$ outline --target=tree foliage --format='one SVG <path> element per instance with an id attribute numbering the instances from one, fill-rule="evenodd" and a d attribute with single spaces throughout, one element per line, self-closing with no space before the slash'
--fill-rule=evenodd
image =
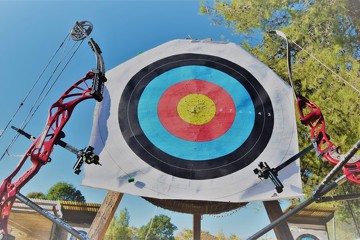
<path id="1" fill-rule="evenodd" d="M 192 240 L 193 238 L 193 231 L 190 229 L 184 229 L 176 235 L 175 240 Z"/>
<path id="2" fill-rule="evenodd" d="M 163 239 L 174 240 L 174 231 L 178 229 L 177 228 L 174 224 L 171 223 L 171 218 L 165 215 L 160 214 L 151 219 L 147 225 L 143 226 L 139 229 L 139 239 L 143 240 L 144 239 L 152 240 Z"/>
<path id="3" fill-rule="evenodd" d="M 128 211 L 126 207 L 120 211 L 119 217 L 115 216 L 113 218 L 106 232 L 104 240 L 118 240 L 116 239 L 128 240 L 134 238 L 132 230 L 129 226 L 130 216 Z"/>
<path id="4" fill-rule="evenodd" d="M 32 198 L 50 200 L 60 200 L 71 201 L 86 202 L 85 198 L 80 191 L 76 189 L 73 185 L 65 182 L 59 182 L 54 185 L 48 190 L 47 194 L 45 194 L 41 192 L 31 192 L 27 194 L 27 198 Z"/>
<path id="5" fill-rule="evenodd" d="M 51 200 L 60 200 L 71 201 L 86 202 L 85 198 L 81 193 L 80 191 L 76 189 L 73 185 L 65 182 L 59 182 L 50 188 L 46 196 L 46 199 Z"/>
<path id="6" fill-rule="evenodd" d="M 170 217 L 163 215 L 159 215 L 150 220 L 147 225 L 141 226 L 139 229 L 133 226 L 129 226 L 130 220 L 130 215 L 127 209 L 125 208 L 120 211 L 119 217 L 114 216 L 106 232 L 104 240 L 115 240 L 119 239 L 124 240 L 137 239 L 144 240 L 142 239 L 153 240 L 162 239 L 173 240 L 175 239 L 173 233 L 178 229 L 175 225 L 171 223 Z"/>
<path id="7" fill-rule="evenodd" d="M 28 198 L 41 199 L 46 199 L 46 195 L 44 193 L 40 192 L 31 192 L 26 195 Z"/>
<path id="8" fill-rule="evenodd" d="M 209 232 L 205 231 L 201 231 L 201 239 L 204 240 L 240 240 L 240 238 L 234 234 L 232 234 L 228 237 L 226 237 L 224 233 L 221 231 L 218 232 L 216 236 L 211 235 Z M 184 229 L 176 235 L 175 240 L 192 240 L 193 238 L 193 231 L 190 229 Z"/>
<path id="9" fill-rule="evenodd" d="M 119 239 L 120 233 L 120 226 L 119 219 L 115 216 L 114 216 L 111 221 L 109 226 L 105 234 L 104 240 L 114 240 Z"/>
<path id="10" fill-rule="evenodd" d="M 286 34 L 290 40 L 292 50 L 293 76 L 295 89 L 320 107 L 326 120 L 326 129 L 334 144 L 341 147 L 341 152 L 346 152 L 358 139 L 360 135 L 360 125 L 358 119 L 360 112 L 359 94 L 360 86 L 360 0 L 226 0 L 216 0 L 211 2 L 201 1 L 200 12 L 211 17 L 215 24 L 223 24 L 233 29 L 235 33 L 245 34 L 250 41 L 244 41 L 241 45 L 272 69 L 284 79 L 288 79 L 287 71 L 286 50 L 282 39 L 266 33 L 270 30 L 280 30 Z M 313 153 L 301 159 L 302 170 L 306 171 L 310 174 L 303 175 L 304 191 L 309 194 L 318 184 L 333 166 L 326 162 L 317 159 Z M 300 149 L 304 148 L 311 143 L 309 136 L 309 129 L 303 126 L 299 120 L 298 127 Z M 251 37 L 260 32 L 263 36 L 263 41 L 255 46 L 251 44 Z M 347 191 L 351 193 L 360 192 L 358 186 L 353 184 L 347 184 Z M 349 212 L 345 202 L 338 202 L 343 213 Z M 360 207 L 360 201 L 352 201 L 352 206 L 359 211 Z M 342 193 L 341 189 L 336 192 Z"/>
<path id="11" fill-rule="evenodd" d="M 360 235 L 359 232 L 360 231 L 354 223 L 352 219 L 348 218 L 346 219 L 342 219 L 339 212 L 335 212 L 335 214 L 334 219 L 327 224 L 327 228 L 329 233 L 329 239 L 358 239 Z M 336 227 L 335 232 L 334 231 L 333 226 L 334 223 Z M 335 223 L 333 222 L 335 219 Z"/>

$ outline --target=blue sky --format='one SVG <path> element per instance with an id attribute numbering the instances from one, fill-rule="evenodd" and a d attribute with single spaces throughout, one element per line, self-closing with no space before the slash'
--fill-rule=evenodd
<path id="1" fill-rule="evenodd" d="M 73 26 L 75 21 L 88 20 L 95 24 L 92 36 L 102 48 L 106 68 L 110 69 L 138 54 L 170 40 L 189 37 L 201 39 L 227 40 L 237 43 L 242 41 L 241 36 L 232 34 L 232 31 L 222 26 L 213 26 L 209 18 L 198 14 L 200 1 L 191 0 L 135 1 L 44 1 L 8 1 L 0 0 L 0 53 L 1 79 L 0 109 L 0 129 L 3 129 L 40 74 L 54 52 Z M 107 191 L 80 186 L 82 177 L 73 173 L 72 168 L 76 157 L 57 146 L 52 155 L 52 162 L 44 166 L 40 171 L 20 192 L 24 194 L 35 191 L 46 192 L 51 186 L 60 181 L 65 181 L 71 183 L 82 192 L 88 202 L 102 203 Z M 202 230 L 216 234 L 219 230 L 228 236 L 233 233 L 244 239 L 267 225 L 269 221 L 261 203 L 253 203 L 235 212 L 221 214 L 217 216 L 202 216 Z M 95 66 L 95 58 L 87 45 L 83 44 L 71 63 L 41 106 L 25 130 L 36 136 L 41 132 L 47 118 L 47 110 L 71 84 L 83 77 L 86 72 Z M 64 129 L 66 136 L 65 141 L 79 148 L 87 147 L 91 130 L 93 109 L 95 102 L 89 100 L 80 104 L 75 110 L 72 117 Z M 120 204 L 119 210 L 126 207 L 130 213 L 130 225 L 138 227 L 146 224 L 154 214 L 155 206 L 136 196 L 125 195 Z M 180 231 L 185 228 L 192 228 L 192 215 L 177 213 L 157 208 L 155 214 L 167 214 Z M 20 158 L 7 156 L 0 163 L 0 178 L 3 179 L 14 170 Z M 30 95 L 11 125 L 19 126 L 28 112 L 35 95 L 40 91 L 38 86 L 34 93 Z M 16 155 L 24 153 L 31 144 L 27 139 L 20 138 L 8 153 Z M 14 135 L 13 130 L 8 129 L 0 139 L 0 154 L 2 154 Z M 274 236 L 271 232 L 268 236 Z"/>

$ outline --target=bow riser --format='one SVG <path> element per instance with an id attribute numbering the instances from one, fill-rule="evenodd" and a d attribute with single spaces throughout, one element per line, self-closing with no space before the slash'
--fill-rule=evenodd
<path id="1" fill-rule="evenodd" d="M 0 188 L 0 229 L 4 234 L 8 234 L 7 225 L 10 212 L 15 199 L 15 194 L 29 181 L 35 176 L 42 166 L 49 162 L 51 153 L 55 145 L 65 134 L 61 131 L 70 118 L 75 107 L 81 102 L 87 99 L 91 99 L 96 97 L 90 92 L 93 92 L 93 82 L 96 74 L 92 72 L 88 72 L 85 77 L 81 79 L 74 84 L 66 91 L 62 95 L 50 108 L 47 122 L 43 131 L 40 135 L 34 142 L 24 155 L 20 161 L 14 172 L 5 179 Z M 32 163 L 31 167 L 21 176 L 14 182 L 12 184 L 12 179 L 17 175 L 29 157 Z"/>

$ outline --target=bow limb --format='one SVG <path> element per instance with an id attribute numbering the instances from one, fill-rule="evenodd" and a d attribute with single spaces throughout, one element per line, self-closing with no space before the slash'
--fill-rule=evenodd
<path id="1" fill-rule="evenodd" d="M 76 22 L 74 27 L 71 32 L 71 35 L 74 41 L 78 41 L 82 40 L 86 38 L 88 39 L 88 44 L 92 50 L 95 54 L 96 60 L 96 69 L 92 69 L 93 74 L 94 72 L 93 83 L 92 91 L 91 93 L 95 99 L 95 100 L 100 101 L 102 100 L 103 86 L 107 80 L 105 76 L 105 68 L 104 61 L 102 56 L 102 52 L 98 44 L 94 40 L 94 39 L 89 37 L 93 27 L 91 23 L 87 21 L 82 21 L 80 22 Z"/>
<path id="2" fill-rule="evenodd" d="M 286 36 L 283 32 L 277 30 L 273 30 L 268 32 L 271 34 L 275 34 L 279 36 L 284 39 L 284 40 L 286 44 L 287 50 L 287 55 L 286 53 L 287 58 L 288 72 L 289 80 L 293 90 L 294 96 L 296 99 L 299 95 L 299 93 L 295 91 L 295 90 L 292 77 L 292 72 L 291 55 L 291 50 L 289 42 Z"/>

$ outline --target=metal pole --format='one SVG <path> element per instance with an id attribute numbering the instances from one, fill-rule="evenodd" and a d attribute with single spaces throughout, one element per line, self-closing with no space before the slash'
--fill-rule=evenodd
<path id="1" fill-rule="evenodd" d="M 20 193 L 19 192 L 15 194 L 16 198 L 36 211 L 53 222 L 58 226 L 60 227 L 74 236 L 80 240 L 90 240 L 87 236 L 81 233 L 63 221 L 42 208 Z"/>
<path id="2" fill-rule="evenodd" d="M 248 240 L 255 240 L 257 239 L 278 225 L 285 221 L 292 216 L 316 200 L 317 196 L 316 197 L 313 195 L 308 199 L 301 203 L 296 207 L 290 211 L 280 217 L 258 232 L 248 238 Z M 339 185 L 343 184 L 346 180 L 345 174 L 330 184 L 324 187 L 317 195 L 321 196 L 325 194 Z"/>

